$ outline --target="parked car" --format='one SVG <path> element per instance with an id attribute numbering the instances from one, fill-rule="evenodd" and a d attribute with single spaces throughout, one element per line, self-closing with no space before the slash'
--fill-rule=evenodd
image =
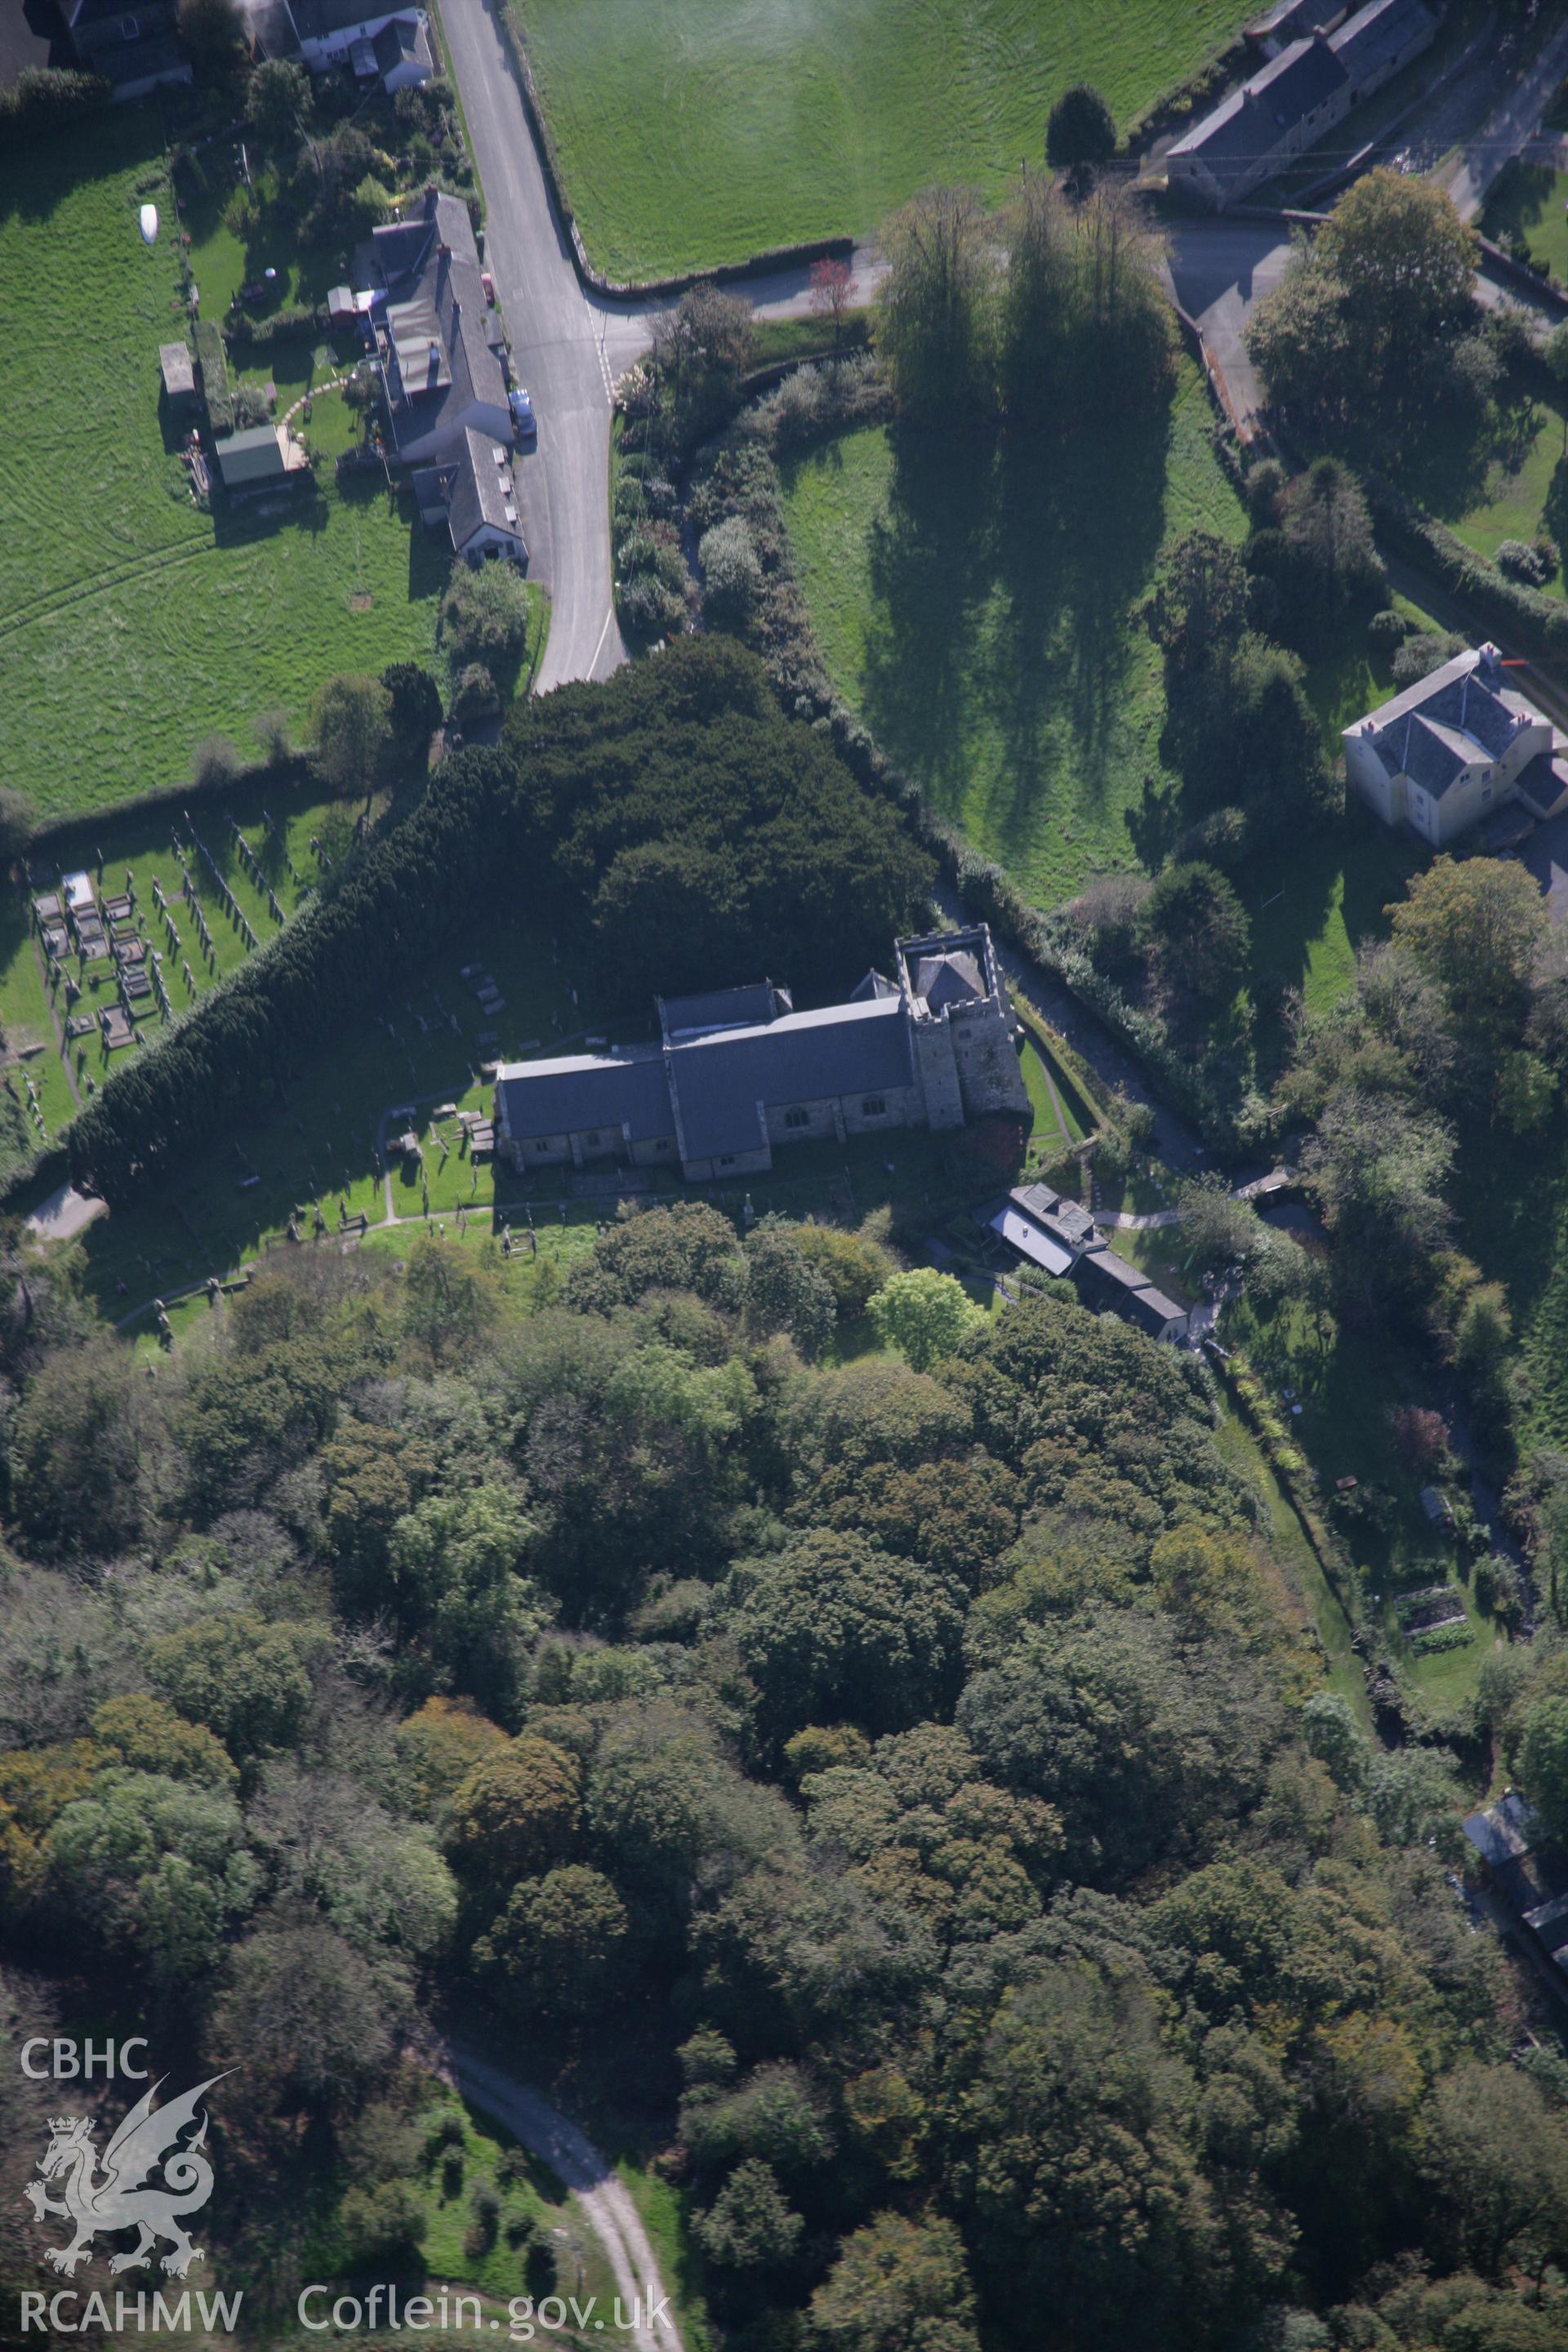
<path id="1" fill-rule="evenodd" d="M 536 438 L 538 429 L 537 422 L 529 392 L 524 388 L 518 388 L 510 393 L 509 399 L 515 436 L 520 440 Z"/>
<path id="2" fill-rule="evenodd" d="M 490 307 L 496 307 L 496 298 L 492 275 L 487 270 L 481 272 L 481 283 L 487 303 Z"/>

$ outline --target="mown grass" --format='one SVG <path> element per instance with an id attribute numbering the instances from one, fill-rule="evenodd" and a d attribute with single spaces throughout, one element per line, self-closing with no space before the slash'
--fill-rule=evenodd
<path id="1" fill-rule="evenodd" d="M 176 453 L 160 421 L 157 346 L 185 331 L 156 110 L 120 108 L 87 130 L 0 158 L 0 269 L 7 331 L 0 347 L 0 652 L 7 684 L 0 703 L 0 773 L 46 816 L 100 807 L 179 778 L 202 736 L 223 731 L 244 742 L 258 714 L 277 708 L 302 721 L 312 690 L 337 669 L 377 670 L 393 658 L 429 658 L 446 566 L 410 514 L 383 488 L 342 497 L 324 466 L 321 493 L 279 517 L 241 508 L 210 518 L 193 506 Z M 148 193 L 160 206 L 160 240 L 149 249 L 137 235 L 136 207 Z"/>
<path id="2" fill-rule="evenodd" d="M 1164 707 L 1159 655 L 1131 612 L 1151 583 L 1161 549 L 1195 527 L 1240 541 L 1245 517 L 1212 446 L 1208 402 L 1195 371 L 1184 364 L 1171 413 L 1117 435 L 1016 440 L 1001 447 L 988 436 L 900 435 L 865 427 L 784 467 L 783 489 L 802 582 L 833 680 L 895 761 L 1042 906 L 1069 897 L 1089 875 L 1137 866 L 1145 794 L 1163 795 L 1175 784 L 1159 752 Z"/>
<path id="3" fill-rule="evenodd" d="M 889 209 L 925 184 L 959 181 L 997 196 L 1024 157 L 1039 162 L 1049 106 L 1075 80 L 1095 82 L 1123 122 L 1198 67 L 1248 14 L 1231 0 L 804 0 L 731 6 L 707 0 L 512 0 L 513 17 L 528 48 L 566 188 L 593 262 L 616 277 L 636 278 L 739 257 L 788 242 L 872 229 Z"/>

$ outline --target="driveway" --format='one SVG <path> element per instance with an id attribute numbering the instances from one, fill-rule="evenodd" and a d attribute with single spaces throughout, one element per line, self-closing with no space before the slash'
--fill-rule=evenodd
<path id="1" fill-rule="evenodd" d="M 1447 189 L 1464 220 L 1473 220 L 1480 210 L 1487 192 L 1510 159 L 1521 152 L 1540 129 L 1542 120 L 1556 90 L 1568 72 L 1568 26 L 1566 23 L 1549 39 L 1527 71 L 1505 94 L 1476 132 L 1462 141 L 1455 156 L 1431 174 L 1436 184 Z"/>
<path id="2" fill-rule="evenodd" d="M 1270 222 L 1197 216 L 1167 226 L 1167 277 L 1176 301 L 1195 321 L 1223 378 L 1238 424 L 1244 424 L 1262 405 L 1262 387 L 1245 347 L 1244 335 L 1254 308 L 1278 283 L 1292 250 L 1289 233 Z"/>

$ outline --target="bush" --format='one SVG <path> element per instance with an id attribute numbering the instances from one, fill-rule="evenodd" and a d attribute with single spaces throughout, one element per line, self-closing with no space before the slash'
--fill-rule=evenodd
<path id="1" fill-rule="evenodd" d="M 1374 613 L 1368 623 L 1367 635 L 1369 643 L 1373 651 L 1381 655 L 1393 655 L 1404 642 L 1408 631 L 1407 624 L 1400 614 L 1392 607 L 1385 607 Z"/>
<path id="2" fill-rule="evenodd" d="M 202 791 L 220 789 L 231 783 L 240 772 L 242 762 L 237 748 L 229 739 L 220 734 L 212 734 L 200 739 L 193 751 L 193 783 Z"/>
<path id="3" fill-rule="evenodd" d="M 705 613 L 717 625 L 742 632 L 755 610 L 763 587 L 763 571 L 747 523 L 737 515 L 716 525 L 704 534 L 699 546 L 699 559 L 703 575 L 703 601 Z"/>
<path id="4" fill-rule="evenodd" d="M 529 606 L 526 586 L 513 565 L 497 560 L 476 567 L 459 565 L 455 571 L 440 608 L 443 642 L 451 659 L 458 666 L 482 662 L 493 670 L 519 665 L 526 650 Z"/>
<path id="5" fill-rule="evenodd" d="M 1432 634 L 1422 633 L 1406 637 L 1394 655 L 1392 666 L 1393 683 L 1396 692 L 1402 692 L 1419 682 L 1430 673 L 1465 650 L 1465 639 L 1452 633 Z"/>
<path id="6" fill-rule="evenodd" d="M 356 2262 L 406 2256 L 416 2252 L 425 2235 L 425 2218 L 419 2199 L 405 2182 L 392 2180 L 374 2189 L 352 2188 L 343 2198 L 339 2217 L 344 2237 Z"/>
<path id="7" fill-rule="evenodd" d="M 1475 1594 L 1479 1605 L 1510 1630 L 1519 1626 L 1524 1616 L 1524 1592 L 1518 1570 L 1505 1554 L 1490 1553 L 1478 1561 L 1475 1573 Z"/>
<path id="8" fill-rule="evenodd" d="M 0 89 L 0 144 L 50 135 L 106 108 L 113 97 L 112 85 L 107 79 L 87 72 L 34 68 L 25 68 L 11 89 Z"/>
<path id="9" fill-rule="evenodd" d="M 270 409 L 267 394 L 264 387 L 240 383 L 232 394 L 234 425 L 237 430 L 243 430 L 265 424 L 269 420 Z"/>
<path id="10" fill-rule="evenodd" d="M 484 664 L 474 661 L 462 669 L 453 700 L 452 710 L 454 718 L 461 724 L 494 718 L 500 714 L 500 699 L 492 674 Z"/>
<path id="11" fill-rule="evenodd" d="M 1514 539 L 1507 539 L 1499 545 L 1495 561 L 1499 569 L 1506 577 L 1539 588 L 1551 575 L 1554 563 L 1547 561 L 1537 546 Z"/>
<path id="12" fill-rule="evenodd" d="M 1285 469 L 1277 459 L 1265 457 L 1252 466 L 1247 473 L 1243 487 L 1243 494 L 1248 514 L 1255 527 L 1261 529 L 1278 520 L 1280 499 L 1288 482 Z"/>
<path id="13" fill-rule="evenodd" d="M 665 587 L 658 578 L 647 572 L 631 579 L 621 589 L 618 610 L 623 626 L 637 636 L 650 638 L 680 629 L 686 614 L 683 601 Z"/>

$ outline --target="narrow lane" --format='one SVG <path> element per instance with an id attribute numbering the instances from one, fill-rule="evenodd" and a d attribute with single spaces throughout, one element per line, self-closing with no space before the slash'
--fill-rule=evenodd
<path id="1" fill-rule="evenodd" d="M 500 23 L 501 0 L 445 0 L 440 17 L 486 202 L 486 257 L 507 322 L 517 376 L 532 393 L 540 426 L 537 448 L 520 452 L 516 471 L 531 576 L 548 588 L 552 598 L 551 631 L 535 690 L 542 692 L 567 680 L 605 676 L 626 657 L 613 610 L 608 496 L 610 383 L 603 339 L 604 319 L 585 299 L 575 272 L 569 241 L 555 213 Z"/>

